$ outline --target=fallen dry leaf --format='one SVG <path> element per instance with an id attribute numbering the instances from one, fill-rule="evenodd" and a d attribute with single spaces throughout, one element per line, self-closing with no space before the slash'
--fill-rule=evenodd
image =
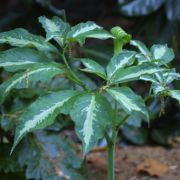
<path id="1" fill-rule="evenodd" d="M 137 171 L 140 172 L 148 173 L 151 176 L 159 176 L 157 177 L 165 175 L 169 170 L 169 167 L 166 165 L 156 160 L 152 159 L 146 159 L 144 162 L 140 163 L 137 167 Z"/>

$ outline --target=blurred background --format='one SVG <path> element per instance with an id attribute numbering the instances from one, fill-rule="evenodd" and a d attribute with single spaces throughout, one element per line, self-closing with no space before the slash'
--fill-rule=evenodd
<path id="1" fill-rule="evenodd" d="M 180 0 L 100 0 L 102 1 L 94 0 L 7 0 L 5 1 L 0 1 L 0 32 L 10 30 L 19 27 L 27 28 L 31 32 L 37 34 L 45 35 L 45 33 L 38 22 L 38 17 L 44 15 L 50 18 L 55 15 L 63 18 L 66 16 L 67 21 L 73 25 L 83 21 L 94 21 L 109 31 L 114 26 L 121 26 L 126 31 L 132 35 L 133 39 L 139 39 L 146 43 L 149 48 L 154 44 L 162 43 L 166 43 L 174 49 L 176 57 L 172 64 L 180 73 Z M 148 145 L 152 146 L 156 145 L 160 145 L 166 148 L 170 148 L 175 141 L 180 142 L 180 115 L 180 109 L 178 104 L 175 100 L 167 99 L 165 101 L 165 113 L 159 117 L 160 105 L 160 100 L 155 100 L 148 106 L 152 111 L 152 119 L 150 128 L 147 128 L 147 124 L 142 123 L 142 125 L 139 120 L 134 119 L 130 119 L 126 125 L 120 130 L 120 144 L 125 147 L 129 145 Z M 108 41 L 99 42 L 92 40 L 88 40 L 86 46 L 83 48 L 79 48 L 77 53 L 92 57 L 102 64 L 107 63 L 112 55 L 112 42 Z M 132 85 L 135 90 L 142 95 L 145 95 L 148 85 L 144 83 L 138 82 Z M 172 85 L 177 89 L 180 89 L 180 83 L 178 82 Z M 3 121 L 0 122 L 2 130 L 7 124 Z M 1 73 L 0 82 L 3 78 Z M 4 49 L 1 45 L 0 49 Z M 98 46 L 99 43 L 102 46 Z"/>

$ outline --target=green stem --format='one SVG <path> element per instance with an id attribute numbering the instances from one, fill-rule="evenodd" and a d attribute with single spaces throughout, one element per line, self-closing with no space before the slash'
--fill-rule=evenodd
<path id="1" fill-rule="evenodd" d="M 110 144 L 107 140 L 108 144 L 108 180 L 115 180 L 115 151 L 116 147 L 117 131 L 118 133 L 117 128 L 118 112 L 118 102 L 116 101 L 115 100 L 114 116 L 114 118 L 112 122 L 112 135 L 111 142 Z"/>
<path id="2" fill-rule="evenodd" d="M 125 124 L 127 120 L 130 116 L 131 115 L 126 115 L 121 121 L 119 125 L 118 132 L 120 128 L 120 127 Z"/>
<path id="3" fill-rule="evenodd" d="M 153 96 L 155 95 L 151 94 L 149 95 L 144 98 L 144 102 L 146 102 L 150 99 L 155 97 Z"/>
<path id="4" fill-rule="evenodd" d="M 107 139 L 108 147 L 108 180 L 115 180 L 115 163 L 116 147 L 116 141 L 119 129 L 117 128 L 118 112 L 118 103 L 115 99 L 114 114 L 114 118 L 112 122 L 112 135 L 110 143 L 109 144 L 109 140 L 106 138 Z M 114 55 L 118 54 L 122 51 L 123 45 L 123 44 L 119 39 L 115 39 L 114 42 Z"/>
<path id="5" fill-rule="evenodd" d="M 115 39 L 114 42 L 114 55 L 116 55 L 122 51 L 123 44 L 122 43 L 119 39 Z"/>
<path id="6" fill-rule="evenodd" d="M 85 176 L 86 180 L 90 180 L 88 168 L 87 161 L 86 157 L 85 157 L 82 163 L 83 167 L 82 165 L 83 169 L 83 172 Z"/>
<path id="7" fill-rule="evenodd" d="M 85 91 L 89 91 L 88 90 L 86 87 L 79 78 L 72 70 L 68 63 L 66 58 L 64 52 L 62 54 L 62 58 L 66 66 L 69 71 L 69 73 L 70 73 L 72 77 L 71 80 L 72 80 L 77 84 L 82 87 Z"/>
<path id="8" fill-rule="evenodd" d="M 118 117 L 118 103 L 115 99 L 114 116 L 112 123 L 112 135 L 111 140 L 110 142 L 106 136 L 105 135 L 108 145 L 108 180 L 115 180 L 115 157 L 116 141 L 118 133 L 117 123 Z M 115 55 L 119 54 L 122 50 L 123 45 L 121 41 L 119 39 L 115 39 L 114 42 L 114 55 Z"/>
<path id="9" fill-rule="evenodd" d="M 116 145 L 117 133 L 116 129 L 113 129 L 112 132 L 112 138 L 111 143 L 108 143 L 108 180 L 115 180 L 115 159 L 116 151 L 115 153 Z"/>
<path id="10" fill-rule="evenodd" d="M 112 140 L 109 135 L 107 131 L 104 131 L 104 135 L 107 142 L 108 146 L 111 145 L 112 145 Z"/>
<path id="11" fill-rule="evenodd" d="M 107 141 L 108 143 L 108 180 L 115 180 L 115 156 L 116 150 L 115 152 L 116 148 L 116 141 L 119 130 L 120 129 L 115 127 L 117 126 L 114 126 L 112 134 L 112 139 L 111 141 Z M 128 114 L 124 119 L 123 122 L 125 122 L 129 116 Z M 115 124 L 116 121 L 115 120 L 117 120 L 116 118 L 117 118 L 117 114 L 116 113 L 116 117 L 114 121 Z M 119 127 L 121 126 L 120 124 Z M 115 108 L 116 110 L 116 107 Z"/>
<path id="12" fill-rule="evenodd" d="M 115 180 L 115 143 L 108 145 L 108 180 Z"/>

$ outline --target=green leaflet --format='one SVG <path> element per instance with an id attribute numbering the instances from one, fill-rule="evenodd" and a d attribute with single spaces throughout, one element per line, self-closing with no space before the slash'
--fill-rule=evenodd
<path id="1" fill-rule="evenodd" d="M 170 62 L 174 59 L 175 56 L 172 48 L 168 48 L 167 44 L 164 45 L 158 44 L 153 45 L 150 50 L 147 48 L 145 44 L 140 41 L 136 40 L 133 40 L 129 43 L 132 45 L 138 48 L 139 50 L 142 54 L 137 54 L 137 59 L 141 62 L 139 63 L 145 62 L 152 61 L 156 62 L 154 63 L 160 65 L 166 64 Z"/>
<path id="2" fill-rule="evenodd" d="M 157 72 L 159 73 L 155 73 L 154 75 L 159 82 L 165 82 L 165 80 L 162 72 Z M 169 69 L 164 69 L 164 73 L 165 72 Z"/>
<path id="3" fill-rule="evenodd" d="M 112 108 L 110 104 L 106 99 L 106 98 L 98 94 L 85 94 L 78 97 L 77 98 L 75 102 L 72 110 L 70 114 L 72 119 L 75 123 L 75 126 L 76 132 L 80 139 L 82 140 L 83 144 L 83 152 L 85 156 L 95 145 L 98 140 L 103 137 L 103 130 L 107 128 L 107 126 L 111 124 L 112 118 L 113 117 L 112 112 Z"/>
<path id="4" fill-rule="evenodd" d="M 152 82 L 152 86 L 153 92 L 156 96 L 159 92 L 160 93 L 165 90 L 166 90 L 164 84 L 164 82 L 159 82 L 157 78 L 158 74 L 154 75 L 156 74 L 150 75 L 151 74 L 146 74 L 144 75 L 143 75 L 139 78 L 142 80 Z"/>
<path id="5" fill-rule="evenodd" d="M 151 48 L 151 52 L 153 56 L 153 59 L 157 60 L 161 60 L 156 64 L 166 64 L 170 62 L 174 59 L 175 56 L 172 48 L 168 48 L 167 44 L 163 45 L 153 45 Z"/>
<path id="6" fill-rule="evenodd" d="M 7 51 L 0 52 L 0 67 L 2 67 L 6 69 L 7 71 L 14 72 L 20 70 L 24 70 L 38 63 L 46 63 L 51 61 L 45 56 L 45 55 L 38 51 L 28 48 L 12 48 L 14 49 L 5 50 Z"/>
<path id="7" fill-rule="evenodd" d="M 180 103 L 180 90 L 169 90 L 168 93 L 168 95 L 175 99 Z"/>
<path id="8" fill-rule="evenodd" d="M 136 40 L 131 40 L 130 43 L 132 45 L 139 49 L 140 52 L 147 57 L 151 56 L 151 54 L 149 50 L 143 42 Z"/>
<path id="9" fill-rule="evenodd" d="M 152 84 L 151 88 L 153 89 L 153 93 L 156 95 L 161 92 L 165 90 L 165 85 L 166 85 L 164 81 L 164 77 L 163 77 L 161 72 L 154 74 L 150 75 L 152 74 L 147 74 L 140 76 L 141 81 L 142 80 L 151 82 Z"/>
<path id="10" fill-rule="evenodd" d="M 138 95 L 133 92 L 130 88 L 126 87 L 112 87 L 114 88 L 109 88 L 105 90 L 116 100 L 120 103 L 120 107 L 125 110 L 128 114 L 131 114 L 133 112 L 137 112 L 143 115 L 143 116 L 145 120 L 149 120 L 149 115 L 145 104 L 141 96 Z"/>
<path id="11" fill-rule="evenodd" d="M 159 92 L 160 93 L 169 89 L 168 86 L 171 83 L 175 80 L 179 80 L 180 78 L 180 74 L 175 72 L 177 71 L 174 69 L 169 69 L 163 72 L 164 73 L 159 72 L 153 75 L 147 75 L 149 74 L 143 75 L 139 78 L 142 80 L 143 80 L 152 82 L 152 86 L 154 94 L 156 94 L 156 96 Z"/>
<path id="12" fill-rule="evenodd" d="M 90 59 L 81 59 L 81 61 L 86 68 L 85 69 L 81 69 L 81 71 L 83 71 L 95 74 L 103 78 L 104 79 L 106 79 L 106 74 L 104 69 L 101 65 L 94 61 Z"/>
<path id="13" fill-rule="evenodd" d="M 93 90 L 97 89 L 97 84 L 89 77 L 83 73 L 78 73 L 78 76 L 82 81 L 88 89 Z"/>
<path id="14" fill-rule="evenodd" d="M 144 55 L 145 54 L 140 53 L 139 54 L 135 54 L 137 55 L 135 56 L 138 61 L 138 63 L 139 65 L 143 63 L 149 62 L 150 61 L 149 57 Z"/>
<path id="15" fill-rule="evenodd" d="M 159 83 L 153 83 L 152 85 L 153 93 L 156 95 L 161 94 L 161 93 L 166 91 L 166 87 Z"/>
<path id="16" fill-rule="evenodd" d="M 174 70 L 170 70 L 168 73 L 168 71 L 163 73 L 163 76 L 164 74 L 166 84 L 170 84 L 171 83 L 175 80 L 180 80 L 180 73 L 176 73 L 175 69 L 172 69 Z"/>
<path id="17" fill-rule="evenodd" d="M 63 113 L 62 109 L 65 104 L 72 98 L 78 94 L 78 92 L 77 91 L 69 90 L 63 90 L 65 91 L 53 92 L 48 94 L 48 95 L 41 97 L 28 107 L 26 111 L 23 113 L 18 122 L 16 129 L 14 144 L 11 152 L 13 151 L 15 147 L 22 138 L 29 132 L 31 132 L 35 130 L 44 128 L 48 126 L 54 122 L 54 120 L 59 113 Z"/>
<path id="18" fill-rule="evenodd" d="M 71 28 L 69 24 L 60 19 L 59 17 L 55 16 L 51 19 L 46 18 L 45 16 L 41 16 L 40 18 L 39 16 L 39 21 L 42 25 L 46 32 L 46 40 L 48 41 L 54 38 L 56 40 L 62 45 L 64 44 L 64 39 L 66 36 L 66 35 L 70 29 Z"/>
<path id="19" fill-rule="evenodd" d="M 169 84 L 175 80 L 179 80 L 180 78 L 180 74 L 175 72 L 177 71 L 174 69 L 167 69 L 167 70 L 162 73 L 162 72 L 157 73 L 153 75 L 147 75 L 149 74 L 143 75 L 139 78 L 142 80 L 149 81 L 153 83 L 165 84 L 164 85 L 164 86 Z"/>
<path id="20" fill-rule="evenodd" d="M 126 82 L 137 80 L 141 77 L 140 76 L 144 75 L 145 74 L 151 74 L 161 71 L 165 70 L 151 63 L 145 63 L 137 66 L 126 67 L 128 68 L 126 68 L 118 69 L 115 74 L 111 77 L 110 82 L 113 84 L 121 83 Z"/>
<path id="21" fill-rule="evenodd" d="M 154 83 L 158 83 L 157 79 L 156 79 L 155 75 L 152 75 L 147 74 L 140 76 L 140 80 L 148 81 Z"/>
<path id="22" fill-rule="evenodd" d="M 94 23 L 94 22 L 89 21 L 87 22 L 78 24 L 78 25 L 72 27 L 70 31 L 68 32 L 67 36 L 67 40 L 71 42 L 77 42 L 81 45 L 83 45 L 85 43 L 85 39 L 88 38 L 92 38 L 103 39 L 113 38 L 113 36 L 109 33 L 106 31 L 101 27 Z"/>
<path id="23" fill-rule="evenodd" d="M 39 51 L 50 52 L 56 52 L 57 54 L 57 50 L 54 46 L 47 42 L 45 40 L 42 36 L 35 35 L 30 33 L 26 30 L 22 28 L 19 28 L 5 32 L 0 33 L 0 44 L 5 43 L 7 43 L 13 46 L 22 47 L 34 47 L 38 49 Z"/>
<path id="24" fill-rule="evenodd" d="M 47 82 L 54 76 L 58 74 L 63 74 L 64 72 L 59 66 L 55 66 L 50 64 L 47 65 L 39 66 L 28 69 L 27 71 L 22 73 L 18 73 L 11 77 L 11 78 L 0 85 L 0 102 L 2 103 L 5 98 L 10 92 L 13 88 L 20 89 L 27 88 L 33 84 L 39 81 L 43 82 Z"/>
<path id="25" fill-rule="evenodd" d="M 135 59 L 134 57 L 136 53 L 137 52 L 131 51 L 122 51 L 122 52 L 118 54 L 113 57 L 112 58 L 107 66 L 107 73 L 108 79 L 110 79 L 118 69 L 125 67 L 129 65 L 132 65 Z"/>

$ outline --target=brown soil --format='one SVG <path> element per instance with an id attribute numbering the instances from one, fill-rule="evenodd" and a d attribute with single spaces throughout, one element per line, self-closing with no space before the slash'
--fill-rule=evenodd
<path id="1" fill-rule="evenodd" d="M 126 148 L 119 148 L 117 149 L 116 160 L 116 179 L 119 180 L 174 180 L 180 180 L 180 146 L 177 146 L 170 149 L 166 149 L 162 147 L 151 147 L 147 146 L 141 147 L 134 146 L 130 146 Z M 99 151 L 96 151 L 89 154 L 87 160 L 88 158 L 88 166 L 90 169 L 90 180 L 105 180 L 107 179 L 106 160 L 107 156 L 105 151 L 103 152 Z M 138 172 L 138 165 L 149 159 L 153 161 L 153 160 L 158 162 L 157 165 L 159 167 L 153 167 L 157 172 L 157 168 L 161 170 L 160 164 L 167 167 L 169 171 L 165 173 L 160 176 L 153 176 L 147 173 Z M 151 166 L 155 166 L 154 164 Z"/>

